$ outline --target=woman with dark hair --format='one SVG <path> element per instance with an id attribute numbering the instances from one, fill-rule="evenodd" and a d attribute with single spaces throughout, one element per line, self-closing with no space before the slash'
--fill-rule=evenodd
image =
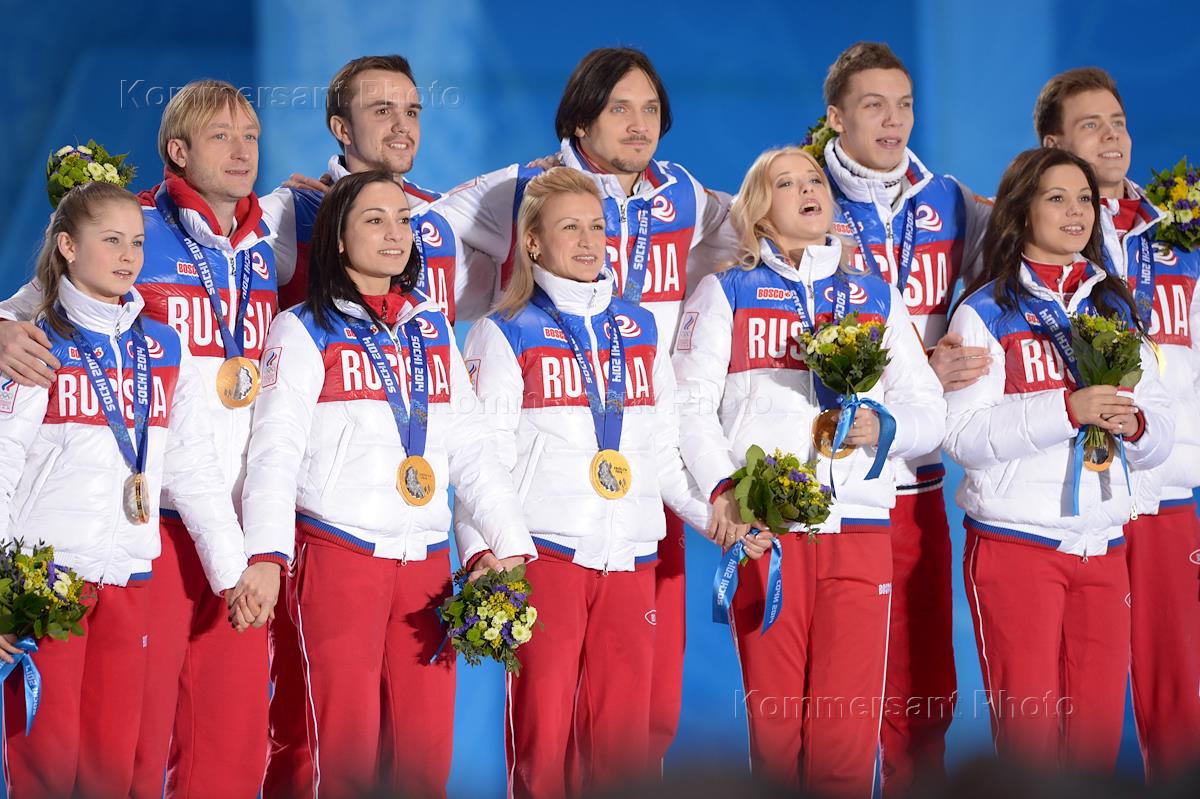
<path id="1" fill-rule="evenodd" d="M 479 519 L 471 545 L 458 547 L 464 563 L 485 550 L 479 569 L 510 567 L 535 554 L 507 473 L 499 464 L 449 325 L 437 305 L 414 289 L 420 262 L 413 249 L 408 201 L 401 187 L 385 172 L 365 172 L 342 178 L 328 194 L 316 216 L 310 262 L 308 302 L 276 317 L 263 354 L 263 391 L 255 411 L 242 504 L 247 540 L 290 561 L 288 610 L 298 632 L 303 657 L 313 777 L 322 797 L 359 796 L 380 783 L 412 796 L 443 796 L 450 767 L 454 702 L 453 648 L 438 649 L 445 631 L 434 611 L 451 592 L 447 531 L 451 523 L 447 489 L 454 486 L 458 506 Z"/>
<path id="2" fill-rule="evenodd" d="M 1104 472 L 1075 445 L 1084 425 L 1093 425 L 1122 440 L 1130 467 L 1149 468 L 1165 459 L 1173 442 L 1173 425 L 1149 345 L 1142 346 L 1143 376 L 1132 393 L 1109 386 L 1083 384 L 1071 346 L 1070 314 L 1117 315 L 1131 327 L 1142 328 L 1126 285 L 1103 269 L 1097 220 L 1099 196 L 1094 175 L 1086 162 L 1061 149 L 1039 149 L 1022 152 L 1004 172 L 984 242 L 984 275 L 967 291 L 950 324 L 966 345 L 986 347 L 993 358 L 989 373 L 972 386 L 947 393 L 949 423 L 945 449 L 967 472 L 956 498 L 966 514 L 967 540 L 964 573 L 998 750 L 1002 753 L 1074 768 L 1112 769 L 1120 741 L 1130 644 L 1129 585 L 1121 526 L 1135 514 L 1122 460 Z"/>

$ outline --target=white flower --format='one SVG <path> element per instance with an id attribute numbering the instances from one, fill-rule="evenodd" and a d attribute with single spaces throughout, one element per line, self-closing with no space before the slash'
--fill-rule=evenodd
<path id="1" fill-rule="evenodd" d="M 115 182 L 119 181 L 119 174 L 116 168 L 111 164 L 105 164 L 103 167 L 104 175 L 109 182 Z"/>
<path id="2" fill-rule="evenodd" d="M 495 640 L 500 637 L 500 631 L 495 628 L 490 628 L 484 631 L 483 636 L 485 640 L 490 642 Z"/>
<path id="3" fill-rule="evenodd" d="M 502 626 L 506 622 L 510 620 L 508 614 L 503 610 L 498 610 L 493 617 L 493 625 Z"/>
<path id="4" fill-rule="evenodd" d="M 79 153 L 87 155 L 92 155 L 92 150 L 87 147 L 81 146 L 76 148 Z"/>
<path id="5" fill-rule="evenodd" d="M 532 633 L 529 627 L 515 623 L 512 629 L 512 638 L 519 644 L 525 643 L 531 639 Z"/>
<path id="6" fill-rule="evenodd" d="M 87 165 L 87 170 L 90 176 L 95 180 L 101 180 L 104 175 L 104 171 L 102 165 L 90 161 Z"/>
<path id="7" fill-rule="evenodd" d="M 71 588 L 71 581 L 68 576 L 58 576 L 53 586 L 53 591 L 60 596 L 65 597 L 67 596 Z"/>
<path id="8" fill-rule="evenodd" d="M 61 158 L 74 151 L 74 147 L 69 145 L 61 148 L 55 152 L 55 157 Z"/>
<path id="9" fill-rule="evenodd" d="M 487 619 L 492 615 L 493 611 L 491 607 L 485 604 L 480 606 L 478 610 L 478 616 L 482 619 Z"/>
<path id="10" fill-rule="evenodd" d="M 837 326 L 832 325 L 824 328 L 816 335 L 815 339 L 818 344 L 831 344 L 836 343 L 838 339 L 839 331 Z"/>
<path id="11" fill-rule="evenodd" d="M 537 620 L 537 611 L 535 607 L 529 606 L 523 611 L 522 620 L 526 625 L 531 625 Z"/>

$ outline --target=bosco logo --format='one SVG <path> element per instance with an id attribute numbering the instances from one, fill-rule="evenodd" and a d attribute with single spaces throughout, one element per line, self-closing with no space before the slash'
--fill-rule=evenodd
<path id="1" fill-rule="evenodd" d="M 424 338 L 438 338 L 438 328 L 434 323 L 422 315 L 417 320 L 419 330 Z"/>
<path id="2" fill-rule="evenodd" d="M 1154 242 L 1153 246 L 1154 260 L 1165 265 L 1172 266 L 1177 264 L 1178 258 L 1174 250 L 1167 244 L 1160 242 Z"/>
<path id="3" fill-rule="evenodd" d="M 251 264 L 253 271 L 263 279 L 270 279 L 270 272 L 261 253 L 257 251 L 253 251 L 251 255 Z"/>
<path id="4" fill-rule="evenodd" d="M 850 283 L 849 303 L 856 305 L 862 305 L 866 303 L 868 298 L 867 292 L 858 283 Z M 830 302 L 834 302 L 834 285 L 825 287 L 823 295 L 826 301 Z"/>
<path id="5" fill-rule="evenodd" d="M 676 212 L 674 207 L 670 200 L 666 196 L 659 194 L 652 199 L 651 215 L 655 218 L 663 222 L 670 223 L 675 221 L 676 217 Z"/>
<path id="6" fill-rule="evenodd" d="M 443 239 L 440 231 L 432 221 L 426 220 L 420 223 L 419 230 L 419 234 L 423 244 L 430 247 L 435 248 L 441 247 L 443 243 Z"/>
<path id="7" fill-rule="evenodd" d="M 145 336 L 148 354 L 151 359 L 161 359 L 164 355 L 164 351 L 162 345 L 150 336 Z M 128 340 L 126 347 L 129 358 L 133 359 L 133 340 Z"/>
<path id="8" fill-rule="evenodd" d="M 625 314 L 617 314 L 615 318 L 617 322 L 620 335 L 624 338 L 636 337 L 641 334 L 642 330 L 636 322 Z M 606 321 L 604 325 L 605 336 L 611 336 L 610 324 Z"/>
<path id="9" fill-rule="evenodd" d="M 917 209 L 916 214 L 915 226 L 920 229 L 933 232 L 940 232 L 943 228 L 943 223 L 941 217 L 934 208 L 927 204 L 920 204 Z"/>

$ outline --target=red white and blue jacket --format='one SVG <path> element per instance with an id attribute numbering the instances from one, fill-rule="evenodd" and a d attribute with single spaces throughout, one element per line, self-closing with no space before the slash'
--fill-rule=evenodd
<path id="1" fill-rule="evenodd" d="M 834 232 L 851 242 L 865 241 L 874 258 L 868 263 L 859 250 L 853 257 L 857 268 L 869 268 L 900 291 L 925 350 L 931 350 L 946 331 L 950 300 L 957 280 L 969 281 L 979 265 L 983 236 L 992 207 L 951 176 L 934 174 L 910 151 L 906 151 L 906 167 L 899 199 L 892 204 L 883 180 L 856 175 L 845 163 L 846 156 L 834 138 L 825 148 L 826 169 L 836 200 L 858 230 L 851 229 L 841 216 L 834 219 Z M 944 473 L 940 451 L 897 465 L 900 493 L 940 490 Z M 904 286 L 897 285 L 905 217 L 911 205 L 915 214 L 914 247 L 908 279 Z"/>
<path id="2" fill-rule="evenodd" d="M 615 175 L 598 172 L 570 140 L 562 140 L 559 157 L 563 165 L 589 174 L 596 182 L 603 199 L 607 239 L 607 263 L 616 277 L 618 297 L 625 292 L 626 280 L 638 232 L 637 211 L 644 203 L 650 206 L 650 241 L 640 302 L 654 314 L 664 350 L 673 341 L 682 302 L 688 290 L 722 261 L 732 260 L 737 240 L 728 219 L 729 196 L 708 191 L 680 164 L 652 160 L 629 197 Z M 517 216 L 526 186 L 542 169 L 513 165 L 475 179 L 453 190 L 434 205 L 466 245 L 490 257 L 491 263 L 476 260 L 465 268 L 461 262 L 464 303 L 475 309 L 489 309 L 506 283 L 512 266 Z M 703 241 L 707 246 L 695 251 Z"/>
<path id="3" fill-rule="evenodd" d="M 1047 547 L 1076 556 L 1100 555 L 1123 541 L 1122 528 L 1134 510 L 1119 457 L 1105 473 L 1083 470 L 1079 486 L 1079 516 L 1072 515 L 1072 446 L 1079 431 L 1069 413 L 1065 394 L 1077 387 L 1051 339 L 1020 310 L 1002 310 L 993 297 L 991 282 L 963 300 L 952 318 L 950 330 L 962 335 L 964 345 L 986 347 L 993 358 L 989 373 L 971 386 L 946 393 L 950 427 L 943 448 L 966 470 L 957 493 L 957 501 L 966 513 L 968 527 L 981 535 Z M 1171 451 L 1174 427 L 1167 393 L 1158 376 L 1154 356 L 1148 344 L 1142 348 L 1143 375 L 1132 395 L 1142 417 L 1141 430 L 1125 440 L 1130 469 L 1149 469 L 1163 462 Z M 1104 275 L 1102 268 L 1086 263 L 1086 276 L 1064 306 L 1061 297 L 1031 275 L 1028 265 L 1023 265 L 1020 278 L 1023 289 L 1033 296 L 1058 303 L 1068 313 L 1095 311 L 1089 295 Z"/>
<path id="4" fill-rule="evenodd" d="M 1176 504 L 1191 502 L 1194 488 L 1200 483 L 1200 304 L 1200 293 L 1196 289 L 1200 271 L 1200 253 L 1187 251 L 1154 240 L 1155 230 L 1167 215 L 1147 200 L 1141 188 L 1127 179 L 1126 196 L 1141 198 L 1134 225 L 1123 237 L 1116 229 L 1114 218 L 1119 211 L 1118 200 L 1106 200 L 1102 207 L 1100 222 L 1110 267 L 1120 276 L 1128 280 L 1131 291 L 1136 291 L 1138 255 L 1142 240 L 1148 238 L 1152 245 L 1155 272 L 1153 302 L 1147 328 L 1161 355 L 1159 374 L 1171 398 L 1175 422 L 1175 443 L 1171 456 L 1156 469 L 1135 471 L 1134 480 L 1139 511 L 1153 513 L 1161 503 Z"/>
<path id="5" fill-rule="evenodd" d="M 281 187 L 262 199 L 264 214 L 278 233 L 275 243 L 281 308 L 288 308 L 305 300 L 308 293 L 308 259 L 313 224 L 324 194 L 316 190 Z M 405 180 L 402 186 L 409 200 L 415 229 L 419 232 L 425 260 L 424 282 L 417 287 L 435 301 L 452 324 L 456 318 L 456 264 L 462 247 L 446 220 L 428 207 L 442 195 Z M 329 159 L 328 173 L 335 182 L 349 173 L 340 155 Z M 464 261 L 469 263 L 474 256 L 470 251 L 463 253 Z"/>
<path id="6" fill-rule="evenodd" d="M 433 302 L 416 292 L 404 297 L 383 352 L 396 374 L 406 408 L 411 409 L 408 343 L 400 328 L 414 318 L 420 323 L 428 368 L 428 423 L 425 455 L 437 478 L 434 498 L 424 506 L 409 506 L 396 489 L 397 469 L 407 455 L 383 386 L 363 347 L 337 313 L 365 321 L 369 315 L 356 304 L 338 300 L 332 330 L 319 325 L 306 305 L 282 312 L 271 332 L 263 362 L 263 388 L 256 407 L 243 505 L 247 541 L 252 549 L 292 558 L 298 518 L 305 534 L 323 538 L 363 554 L 399 560 L 424 560 L 427 554 L 447 547 L 451 516 L 447 493 L 453 485 L 457 507 L 478 517 L 477 537 L 458 543 L 463 563 L 487 548 L 500 558 L 535 554 L 507 472 L 499 463 L 486 418 L 482 415 L 447 320 Z"/>
<path id="7" fill-rule="evenodd" d="M 509 320 L 496 313 L 472 325 L 464 350 L 468 370 L 498 442 L 501 461 L 513 476 L 528 526 L 541 555 L 562 558 L 588 568 L 610 571 L 627 571 L 656 562 L 658 542 L 665 534 L 664 502 L 690 524 L 701 529 L 707 525 L 709 509 L 705 497 L 689 479 L 678 450 L 673 376 L 667 349 L 660 344 L 654 315 L 645 308 L 612 296 L 611 275 L 588 284 L 557 277 L 535 265 L 535 283 L 579 337 L 603 392 L 609 355 L 607 330 L 609 310 L 614 314 L 626 349 L 625 402 L 619 450 L 629 461 L 632 477 L 629 493 L 619 499 L 607 499 L 596 493 L 589 480 L 589 466 L 599 447 L 581 371 L 563 331 L 551 317 L 532 303 Z M 455 519 L 461 536 L 484 521 L 469 512 Z"/>
<path id="8" fill-rule="evenodd" d="M 197 274 L 191 254 L 170 229 L 157 206 L 143 206 L 145 228 L 144 265 L 136 283 L 145 303 L 144 317 L 170 326 L 188 347 L 206 390 L 200 392 L 200 399 L 211 418 L 220 474 L 235 503 L 239 506 L 252 407 L 228 409 L 219 401 L 215 377 L 225 358 L 221 333 L 210 301 Z M 227 326 L 234 332 L 241 299 L 237 279 L 240 260 L 249 255 L 252 271 L 242 344 L 245 357 L 258 361 L 277 308 L 275 261 L 272 249 L 273 232 L 264 222 L 257 198 L 252 194 L 240 201 L 235 212 L 236 227 L 231 236 L 225 236 L 207 204 L 179 177 L 170 177 L 157 188 L 155 195 L 179 221 L 187 235 L 199 245 L 212 269 Z M 29 320 L 41 300 L 41 288 L 31 281 L 13 297 L 0 304 L 0 318 Z M 163 516 L 178 519 L 179 512 L 168 495 L 162 502 Z"/>
<path id="9" fill-rule="evenodd" d="M 38 323 L 51 341 L 51 351 L 62 364 L 49 388 L 24 387 L 5 377 L 0 384 L 0 536 L 33 545 L 42 540 L 54 547 L 56 563 L 72 568 L 85 580 L 101 584 L 124 585 L 150 578 L 152 561 L 160 554 L 159 491 L 184 518 L 214 592 L 234 587 L 246 565 L 241 533 L 217 459 L 211 415 L 204 398 L 209 391 L 195 360 L 172 329 L 146 316 L 143 296 L 135 289 L 123 304 L 113 305 L 89 298 L 65 278 L 60 284 L 60 304 L 66 316 L 87 341 L 106 374 L 130 432 L 133 428 L 132 326 L 140 313 L 152 371 L 145 473 L 149 497 L 149 523 L 138 525 L 128 520 L 124 507 L 125 485 L 132 472 L 127 468 L 73 339 L 57 333 L 44 319 Z"/>
<path id="10" fill-rule="evenodd" d="M 829 460 L 820 456 L 813 445 L 811 429 L 816 416 L 822 412 L 798 336 L 805 329 L 795 306 L 796 287 L 801 288 L 809 316 L 817 326 L 833 318 L 835 274 L 840 270 L 841 243 L 833 237 L 828 245 L 807 247 L 798 267 L 788 264 L 767 240 L 761 240 L 760 263 L 752 269 L 735 268 L 704 278 L 685 306 L 673 358 L 681 407 L 680 428 L 681 451 L 689 469 L 701 487 L 711 491 L 744 463 L 746 450 L 755 443 L 769 452 L 777 447 L 805 461 L 819 459 L 818 475 L 823 482 L 829 481 Z M 925 454 L 939 447 L 945 430 L 945 406 L 940 385 L 916 337 L 912 335 L 910 318 L 896 290 L 875 276 L 849 274 L 849 310 L 864 320 L 885 322 L 884 345 L 889 348 L 891 361 L 877 385 L 863 395 L 882 403 L 896 419 L 896 433 L 887 465 L 879 479 L 864 480 L 876 455 L 874 447 L 862 448 L 834 464 L 837 500 L 821 532 L 886 532 L 896 493 L 895 466 L 901 459 Z"/>

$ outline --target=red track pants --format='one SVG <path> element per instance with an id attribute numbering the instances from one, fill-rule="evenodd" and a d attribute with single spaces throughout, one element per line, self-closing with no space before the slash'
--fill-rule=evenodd
<path id="1" fill-rule="evenodd" d="M 655 615 L 656 621 L 650 713 L 650 769 L 660 771 L 664 759 L 675 737 L 681 713 L 683 668 L 686 639 L 685 525 L 681 519 L 666 508 L 666 534 L 658 549 L 659 559 L 655 572 Z"/>

